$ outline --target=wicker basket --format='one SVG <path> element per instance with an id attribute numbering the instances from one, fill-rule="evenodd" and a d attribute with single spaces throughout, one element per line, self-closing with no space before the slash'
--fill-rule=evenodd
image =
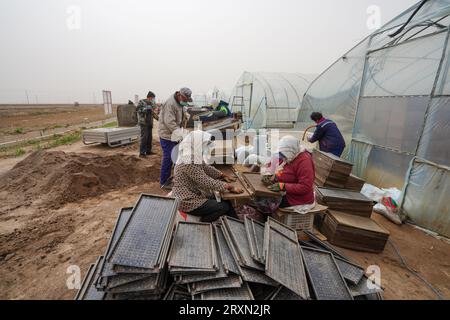
<path id="1" fill-rule="evenodd" d="M 274 218 L 284 224 L 292 228 L 297 231 L 313 231 L 314 226 L 314 222 L 315 212 L 305 213 L 307 214 L 292 213 L 288 213 L 277 211 Z"/>

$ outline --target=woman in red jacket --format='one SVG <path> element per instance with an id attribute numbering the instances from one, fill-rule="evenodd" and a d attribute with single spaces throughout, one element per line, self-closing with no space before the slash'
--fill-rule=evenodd
<path id="1" fill-rule="evenodd" d="M 286 195 L 284 196 L 280 207 L 284 208 L 311 204 L 315 204 L 314 189 L 315 170 L 311 154 L 303 147 L 298 139 L 292 136 L 285 136 L 279 140 L 279 154 L 281 163 L 276 170 L 275 176 L 271 179 L 273 183 L 269 188 L 274 191 L 285 191 Z"/>

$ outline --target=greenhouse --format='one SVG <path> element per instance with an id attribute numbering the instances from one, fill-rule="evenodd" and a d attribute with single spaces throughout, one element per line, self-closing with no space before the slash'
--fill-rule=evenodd
<path id="1" fill-rule="evenodd" d="M 295 122 L 301 106 L 304 93 L 315 76 L 296 73 L 292 73 L 244 72 L 234 88 L 230 100 L 230 104 L 234 112 L 242 112 L 245 123 L 247 128 L 261 129 L 262 128 L 294 128 Z"/>
<path id="2" fill-rule="evenodd" d="M 344 134 L 347 144 L 346 157 L 354 163 L 354 173 L 379 187 L 396 187 L 403 190 L 403 198 L 401 204 L 403 214 L 419 225 L 450 237 L 450 211 L 447 197 L 450 193 L 450 45 L 449 41 L 450 9 L 450 0 L 426 0 L 418 3 L 365 39 L 339 59 L 316 79 L 307 90 L 297 119 L 296 128 L 302 130 L 311 124 L 309 116 L 312 111 L 319 111 L 336 122 Z"/>

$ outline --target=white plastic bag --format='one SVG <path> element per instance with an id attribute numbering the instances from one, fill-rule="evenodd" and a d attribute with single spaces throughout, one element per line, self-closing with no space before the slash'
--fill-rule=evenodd
<path id="1" fill-rule="evenodd" d="M 401 191 L 396 188 L 381 189 L 374 186 L 366 183 L 363 187 L 361 191 L 362 194 L 374 201 L 377 202 L 373 209 L 376 212 L 384 216 L 391 221 L 396 224 L 402 224 L 401 218 L 399 214 L 399 204 L 401 200 Z"/>

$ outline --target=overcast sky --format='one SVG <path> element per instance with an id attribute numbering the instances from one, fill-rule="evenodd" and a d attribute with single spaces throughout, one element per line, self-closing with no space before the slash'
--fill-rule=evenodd
<path id="1" fill-rule="evenodd" d="M 243 71 L 270 71 L 312 73 L 320 73 L 341 55 L 373 31 L 368 28 L 367 21 L 373 16 L 366 11 L 372 5 L 379 6 L 382 25 L 418 1 L 411 0 L 185 0 L 69 0 L 0 0 L 0 103 L 26 103 L 26 89 L 31 103 L 66 103 L 76 101 L 101 103 L 101 89 L 111 89 L 114 103 L 124 103 L 136 93 L 143 97 L 150 88 L 163 101 L 180 86 L 189 86 L 196 94 L 210 91 L 214 86 L 231 89 Z"/>

